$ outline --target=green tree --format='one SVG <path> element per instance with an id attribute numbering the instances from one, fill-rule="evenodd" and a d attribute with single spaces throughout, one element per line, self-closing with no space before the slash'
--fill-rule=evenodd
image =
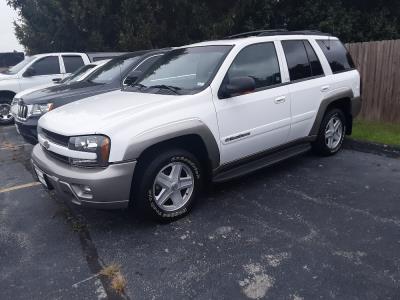
<path id="1" fill-rule="evenodd" d="M 19 12 L 22 21 L 15 24 L 16 36 L 30 53 L 54 51 L 129 51 L 141 49 L 177 46 L 203 40 L 220 38 L 231 34 L 259 29 L 286 28 L 291 30 L 314 29 L 330 32 L 338 36 L 344 41 L 363 41 L 400 38 L 400 1 L 395 0 L 230 0 L 95 0 L 7 0 L 8 4 Z"/>

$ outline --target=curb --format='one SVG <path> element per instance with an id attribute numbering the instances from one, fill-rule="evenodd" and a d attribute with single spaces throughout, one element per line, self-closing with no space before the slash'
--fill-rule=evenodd
<path id="1" fill-rule="evenodd" d="M 353 150 L 361 152 L 370 153 L 385 156 L 392 158 L 400 158 L 400 147 L 392 146 L 387 145 L 383 144 L 369 142 L 356 140 L 348 138 L 347 137 L 344 143 L 344 147 L 347 149 Z"/>

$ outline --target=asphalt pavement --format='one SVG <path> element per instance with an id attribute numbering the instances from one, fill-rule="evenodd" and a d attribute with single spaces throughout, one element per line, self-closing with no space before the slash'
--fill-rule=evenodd
<path id="1" fill-rule="evenodd" d="M 190 215 L 173 223 L 161 225 L 148 220 L 138 219 L 130 210 L 104 211 L 83 208 L 61 202 L 36 183 L 31 171 L 29 159 L 32 147 L 23 141 L 12 126 L 0 127 L 0 299 L 294 299 L 400 299 L 400 159 L 350 150 L 344 150 L 334 157 L 322 158 L 308 153 L 246 177 L 212 187 L 200 199 Z M 108 277 L 99 274 L 101 269 L 115 263 L 126 281 L 126 287 L 122 295 L 115 292 Z"/>

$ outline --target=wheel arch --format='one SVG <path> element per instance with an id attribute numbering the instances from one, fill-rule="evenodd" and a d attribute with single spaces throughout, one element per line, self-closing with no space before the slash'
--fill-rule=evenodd
<path id="1" fill-rule="evenodd" d="M 146 156 L 167 147 L 179 147 L 194 153 L 196 155 L 206 164 L 206 166 L 210 171 L 218 167 L 220 163 L 220 154 L 218 145 L 210 129 L 202 122 L 196 119 L 189 120 L 176 122 L 147 131 L 133 138 L 133 141 L 127 149 L 124 155 L 124 160 L 130 160 L 135 159 L 139 162 Z"/>
<path id="2" fill-rule="evenodd" d="M 0 93 L 0 101 L 2 97 L 12 100 L 16 94 L 15 92 L 8 90 L 1 90 Z"/>
<path id="3" fill-rule="evenodd" d="M 322 101 L 318 110 L 317 115 L 309 135 L 312 136 L 317 136 L 319 132 L 321 123 L 326 112 L 334 108 L 337 108 L 343 111 L 346 119 L 346 134 L 351 134 L 352 132 L 353 117 L 352 114 L 352 102 L 351 102 L 354 97 L 352 90 L 348 90 L 336 94 L 327 98 Z"/>

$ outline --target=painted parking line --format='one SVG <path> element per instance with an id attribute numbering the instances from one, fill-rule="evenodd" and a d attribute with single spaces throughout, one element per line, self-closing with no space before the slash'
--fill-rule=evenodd
<path id="1" fill-rule="evenodd" d="M 0 194 L 3 193 L 9 192 L 21 189 L 37 186 L 41 184 L 40 182 L 30 182 L 32 183 L 28 183 L 11 187 L 0 189 Z"/>
<path id="2" fill-rule="evenodd" d="M 3 150 L 13 150 L 27 146 L 31 145 L 27 143 L 23 143 L 25 144 L 15 145 L 8 145 L 1 147 L 0 146 L 0 151 Z"/>

